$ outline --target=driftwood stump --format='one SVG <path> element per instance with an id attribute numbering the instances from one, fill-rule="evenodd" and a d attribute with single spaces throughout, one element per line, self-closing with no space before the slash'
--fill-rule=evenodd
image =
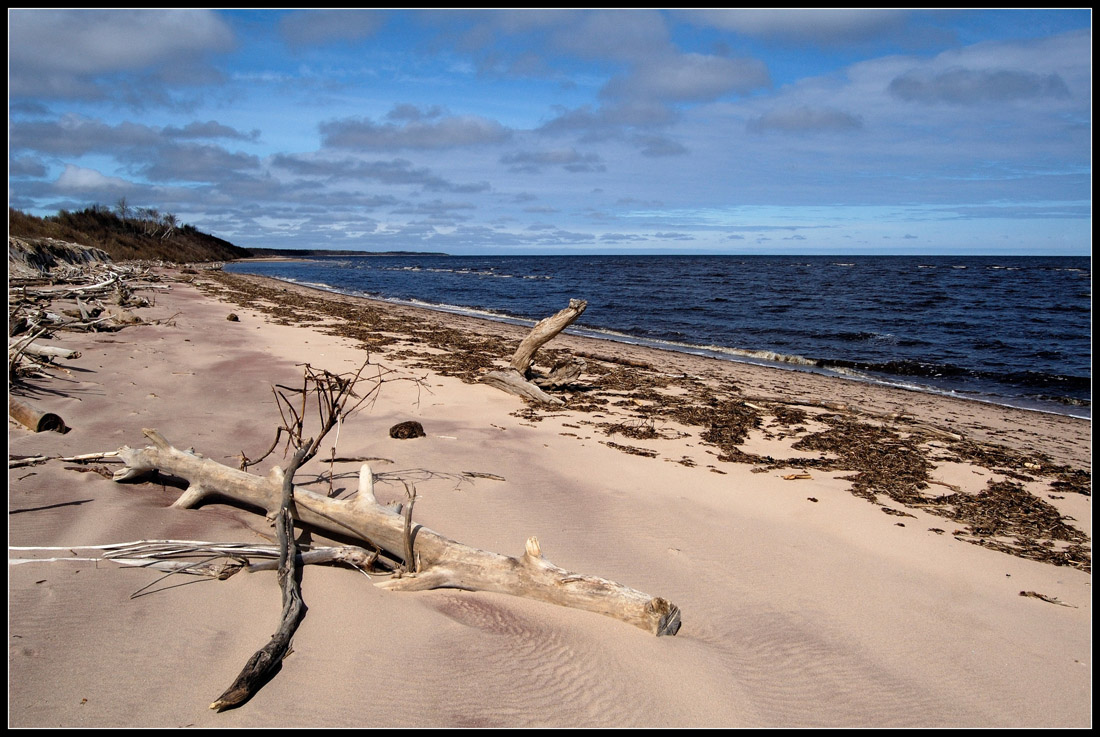
<path id="1" fill-rule="evenodd" d="M 574 357 L 556 365 L 547 376 L 536 376 L 532 370 L 534 357 L 538 350 L 581 316 L 588 305 L 585 300 L 571 299 L 568 307 L 537 323 L 532 330 L 521 342 L 509 363 L 509 369 L 491 371 L 481 378 L 481 382 L 518 396 L 535 401 L 551 404 L 563 404 L 562 400 L 547 393 L 544 388 L 558 388 L 576 380 L 587 365 L 582 359 Z"/>

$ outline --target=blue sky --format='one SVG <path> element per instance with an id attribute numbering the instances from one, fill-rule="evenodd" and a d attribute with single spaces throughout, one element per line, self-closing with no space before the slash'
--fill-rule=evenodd
<path id="1" fill-rule="evenodd" d="M 152 207 L 244 247 L 441 251 L 456 254 L 628 253 L 953 254 L 1087 255 L 1091 253 L 1091 10 L 1077 10 L 310 10 L 10 10 L 9 15 L 9 206 L 40 215 L 98 204 Z"/>

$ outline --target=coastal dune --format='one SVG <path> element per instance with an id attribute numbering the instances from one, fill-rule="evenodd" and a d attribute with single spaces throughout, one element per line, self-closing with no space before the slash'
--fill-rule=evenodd
<path id="1" fill-rule="evenodd" d="M 155 538 L 255 543 L 273 540 L 274 530 L 261 514 L 213 499 L 194 510 L 170 507 L 182 490 L 171 477 L 121 484 L 106 478 L 117 466 L 52 461 L 9 469 L 9 727 L 1086 727 L 1091 725 L 1091 422 L 815 375 L 728 362 L 561 334 L 543 349 L 584 355 L 589 367 L 563 408 L 537 408 L 475 380 L 484 370 L 505 362 L 526 328 L 331 294 L 263 279 L 210 273 L 158 293 L 146 323 L 112 333 L 65 334 L 58 342 L 81 353 L 31 385 L 25 400 L 64 418 L 71 431 L 35 433 L 9 422 L 10 455 L 59 457 L 145 445 L 144 427 L 226 466 L 264 454 L 280 421 L 272 386 L 300 384 L 303 362 L 336 373 L 353 372 L 367 360 L 391 370 L 376 400 L 341 424 L 336 457 L 371 458 L 380 502 L 404 499 L 404 482 L 416 484 L 415 522 L 470 546 L 517 556 L 534 534 L 548 560 L 565 569 L 606 578 L 677 604 L 684 622 L 677 636 L 659 638 L 609 617 L 505 595 L 448 590 L 390 593 L 348 567 L 309 566 L 301 577 L 307 613 L 277 676 L 242 707 L 217 713 L 207 708 L 278 625 L 281 601 L 275 572 L 241 573 L 222 582 L 121 567 L 82 547 Z M 333 469 L 337 478 L 308 488 L 344 498 L 356 489 L 359 462 L 329 462 L 327 449 L 300 472 L 304 479 Z M 1009 499 L 997 519 L 966 513 L 967 499 Z M 409 419 L 423 424 L 424 438 L 392 439 L 387 429 Z M 253 471 L 286 463 L 280 450 Z M 318 531 L 305 531 L 309 544 L 331 542 Z"/>

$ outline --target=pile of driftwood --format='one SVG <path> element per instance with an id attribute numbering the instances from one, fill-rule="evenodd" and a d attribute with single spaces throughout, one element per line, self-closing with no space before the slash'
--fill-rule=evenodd
<path id="1" fill-rule="evenodd" d="M 17 397 L 26 395 L 30 380 L 56 367 L 57 361 L 79 357 L 79 352 L 53 340 L 66 332 L 108 332 L 145 322 L 135 311 L 153 305 L 156 299 L 137 294 L 141 291 L 152 291 L 170 288 L 165 278 L 153 273 L 149 267 L 137 264 L 123 265 L 97 263 L 63 264 L 32 277 L 11 277 L 8 282 L 9 336 L 9 416 L 36 432 L 50 430 L 65 432 L 67 427 L 57 415 L 34 408 Z"/>

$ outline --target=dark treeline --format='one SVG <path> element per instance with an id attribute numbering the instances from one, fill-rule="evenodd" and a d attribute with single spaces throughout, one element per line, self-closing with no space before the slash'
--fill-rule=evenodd
<path id="1" fill-rule="evenodd" d="M 252 256 L 258 258 L 282 257 L 289 258 L 310 258 L 326 256 L 333 256 L 338 257 L 345 256 L 447 256 L 448 254 L 440 252 L 399 251 L 373 251 L 322 249 L 288 249 L 266 248 L 252 248 L 251 252 Z"/>
<path id="2" fill-rule="evenodd" d="M 162 213 L 152 208 L 131 208 L 122 199 L 114 210 L 102 205 L 94 205 L 77 212 L 62 210 L 56 215 L 42 218 L 9 208 L 9 235 L 22 238 L 52 238 L 102 249 L 115 261 L 137 259 L 166 261 L 178 263 L 221 261 L 250 257 L 253 253 L 217 237 L 199 231 L 189 224 L 180 224 L 173 213 Z"/>

